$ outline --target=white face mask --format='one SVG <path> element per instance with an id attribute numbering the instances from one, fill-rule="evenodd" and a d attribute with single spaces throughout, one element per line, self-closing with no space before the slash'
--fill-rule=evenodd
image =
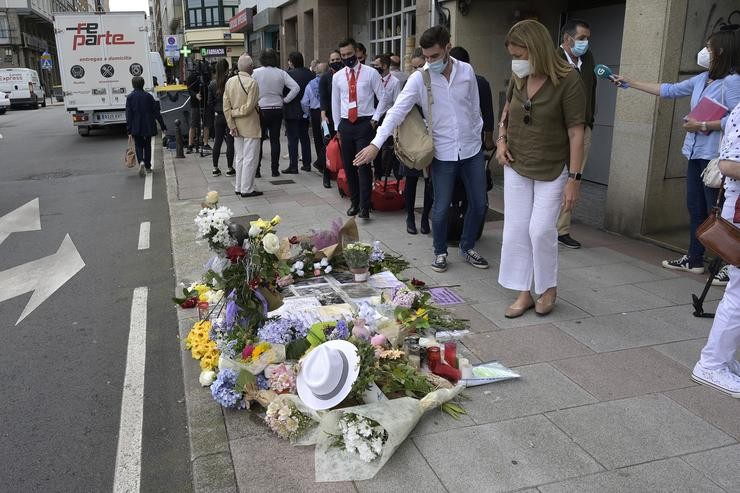
<path id="1" fill-rule="evenodd" d="M 512 60 L 512 71 L 517 77 L 522 78 L 527 77 L 530 73 L 530 65 L 529 60 Z"/>
<path id="2" fill-rule="evenodd" d="M 697 64 L 702 67 L 708 69 L 710 68 L 711 60 L 711 54 L 705 46 L 697 55 Z"/>

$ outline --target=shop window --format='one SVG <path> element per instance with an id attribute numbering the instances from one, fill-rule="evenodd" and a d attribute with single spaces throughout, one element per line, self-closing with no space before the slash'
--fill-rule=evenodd
<path id="1" fill-rule="evenodd" d="M 228 22 L 235 14 L 238 8 L 238 0 L 185 0 L 185 7 L 187 11 L 186 20 L 186 28 L 192 28 L 224 27 L 228 26 Z"/>

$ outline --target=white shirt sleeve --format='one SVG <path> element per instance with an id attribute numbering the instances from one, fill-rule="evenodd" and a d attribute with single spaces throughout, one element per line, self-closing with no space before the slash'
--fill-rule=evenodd
<path id="1" fill-rule="evenodd" d="M 339 130 L 339 124 L 341 120 L 341 95 L 337 74 L 332 77 L 332 91 L 331 95 L 332 99 L 331 106 L 332 104 L 332 118 L 334 122 L 334 130 L 337 131 Z"/>
<path id="2" fill-rule="evenodd" d="M 282 71 L 283 79 L 285 86 L 289 88 L 289 92 L 283 99 L 284 103 L 288 103 L 292 101 L 296 97 L 300 91 L 300 88 L 293 78 L 284 71 Z"/>
<path id="3" fill-rule="evenodd" d="M 423 87 L 423 83 L 420 72 L 418 77 L 413 74 L 409 79 L 393 105 L 387 112 L 382 125 L 376 131 L 376 137 L 372 140 L 371 144 L 380 149 L 383 144 L 393 132 L 395 128 L 402 123 L 409 111 L 413 110 L 414 106 L 421 103 L 420 86 Z"/>

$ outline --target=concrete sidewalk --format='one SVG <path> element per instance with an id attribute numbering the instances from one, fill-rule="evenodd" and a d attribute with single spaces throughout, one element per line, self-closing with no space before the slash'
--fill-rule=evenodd
<path id="1" fill-rule="evenodd" d="M 357 220 L 362 240 L 381 240 L 389 250 L 403 254 L 413 266 L 404 274 L 434 285 L 460 284 L 455 289 L 467 302 L 454 310 L 471 322 L 472 330 L 460 350 L 475 363 L 496 359 L 522 373 L 519 380 L 468 389 L 467 414 L 457 421 L 438 411 L 430 412 L 374 480 L 351 483 L 314 483 L 314 449 L 295 447 L 275 436 L 252 413 L 223 411 L 198 383 L 199 366 L 185 350 L 182 354 L 195 491 L 407 492 L 534 491 L 740 491 L 740 401 L 692 383 L 689 374 L 709 331 L 711 320 L 692 317 L 691 293 L 701 293 L 705 277 L 679 274 L 659 267 L 659 260 L 676 255 L 655 246 L 575 224 L 571 232 L 585 247 L 579 250 L 560 249 L 559 303 L 551 315 L 538 318 L 532 311 L 517 320 L 504 319 L 503 312 L 515 297 L 497 284 L 503 222 L 490 221 L 477 248 L 492 263 L 489 270 L 480 270 L 463 263 L 451 248 L 449 271 L 441 275 L 431 270 L 431 236 L 406 234 L 403 212 L 373 214 L 371 222 Z M 174 262 L 178 283 L 199 279 L 208 249 L 195 244 L 194 218 L 207 191 L 216 189 L 235 215 L 281 216 L 280 237 L 327 227 L 334 218 L 345 218 L 348 201 L 339 197 L 336 188 L 325 190 L 317 173 L 257 179 L 263 197 L 245 199 L 235 196 L 232 177 L 211 177 L 211 159 L 191 155 L 179 160 L 166 150 L 164 160 L 171 217 Z M 192 325 L 193 312 L 180 310 L 180 334 L 183 339 Z M 713 310 L 723 291 L 712 287 L 707 308 Z M 493 208 L 501 205 L 501 197 L 493 191 L 489 198 Z"/>

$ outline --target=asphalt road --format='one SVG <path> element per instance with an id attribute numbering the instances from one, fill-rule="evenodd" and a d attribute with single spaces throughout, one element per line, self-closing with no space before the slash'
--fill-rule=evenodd
<path id="1" fill-rule="evenodd" d="M 42 109 L 13 111 L 0 116 L 0 336 L 0 490 L 9 491 L 109 491 L 113 489 L 127 358 L 139 348 L 128 348 L 134 288 L 147 287 L 145 376 L 140 475 L 141 491 L 191 491 L 191 477 L 176 315 L 169 299 L 173 286 L 169 215 L 160 152 L 155 153 L 152 200 L 144 200 L 144 179 L 122 165 L 126 139 L 124 129 L 97 131 L 87 138 L 79 137 L 62 105 Z M 38 197 L 41 230 L 3 234 L 9 227 L 8 214 Z M 49 296 L 49 279 L 59 278 L 73 267 L 70 255 L 58 261 L 33 262 L 56 253 L 68 235 L 85 266 Z M 150 249 L 139 250 L 140 223 L 151 221 Z M 28 283 L 39 285 L 33 297 L 43 301 L 16 325 L 30 299 L 35 306 Z M 20 229 L 33 229 L 24 218 Z"/>

